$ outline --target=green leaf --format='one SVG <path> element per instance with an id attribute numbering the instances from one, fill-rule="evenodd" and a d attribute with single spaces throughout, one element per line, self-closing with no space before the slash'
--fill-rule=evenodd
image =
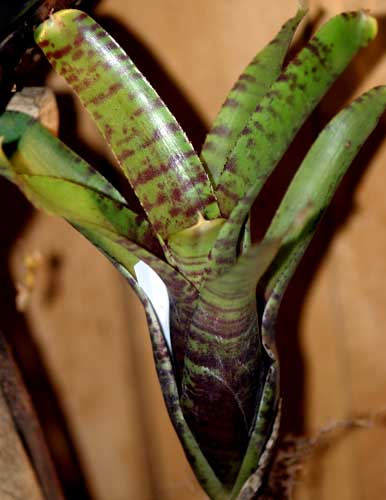
<path id="1" fill-rule="evenodd" d="M 3 157 L 12 162 L 12 169 L 17 173 L 43 175 L 60 178 L 84 185 L 113 199 L 122 204 L 126 204 L 126 200 L 122 196 L 102 175 L 66 146 L 35 119 L 26 114 L 12 111 L 7 111 L 0 116 L 0 137 L 2 137 L 2 148 L 9 150 L 8 157 L 2 152 Z"/>
<path id="2" fill-rule="evenodd" d="M 181 403 L 185 417 L 207 459 L 224 485 L 231 488 L 236 477 L 249 440 L 252 423 L 256 410 L 256 398 L 260 391 L 262 366 L 261 348 L 255 295 L 257 282 L 275 256 L 280 244 L 280 239 L 252 247 L 238 261 L 234 266 L 221 276 L 207 282 L 202 286 L 192 318 L 186 350 L 181 392 Z M 207 393 L 210 397 L 202 398 Z"/>
<path id="3" fill-rule="evenodd" d="M 330 202 L 342 178 L 362 145 L 375 127 L 386 107 L 386 85 L 371 90 L 360 97 L 334 117 L 321 133 L 306 156 L 290 185 L 268 229 L 265 238 L 269 240 L 289 229 L 298 215 L 305 211 L 307 215 L 303 224 L 290 231 L 284 239 L 279 253 L 264 279 L 264 293 L 268 302 L 263 323 L 272 323 L 275 314 L 284 291 L 311 239 L 321 218 Z"/>
<path id="4" fill-rule="evenodd" d="M 364 12 L 354 12 L 337 16 L 324 25 L 272 85 L 251 116 L 246 126 L 242 131 L 222 173 L 216 193 L 223 216 L 228 217 L 239 201 L 249 192 L 251 199 L 256 197 L 266 180 L 288 147 L 293 138 L 307 117 L 337 77 L 344 69 L 358 50 L 376 36 L 377 27 L 375 19 Z M 248 212 L 247 207 L 245 217 Z"/>
<path id="5" fill-rule="evenodd" d="M 0 176 L 4 177 L 5 178 L 14 183 L 16 182 L 14 174 L 12 170 L 12 167 L 8 159 L 4 153 L 2 147 L 3 138 L 0 135 Z"/>
<path id="6" fill-rule="evenodd" d="M 176 270 L 153 254 L 146 250 L 148 240 L 152 241 L 152 236 L 149 224 L 135 213 L 106 196 L 78 184 L 62 179 L 43 176 L 19 174 L 18 178 L 23 190 L 35 205 L 52 214 L 65 218 L 100 249 L 126 267 L 131 273 L 135 275 L 133 267 L 139 260 L 143 260 L 155 270 L 164 281 L 175 300 L 183 298 L 190 285 Z"/>
<path id="7" fill-rule="evenodd" d="M 105 254 L 111 259 L 118 262 L 135 277 L 134 265 L 141 259 L 155 270 L 167 285 L 173 306 L 178 307 L 178 315 L 172 318 L 172 341 L 176 364 L 183 361 L 186 332 L 186 323 L 190 318 L 198 291 L 176 270 L 158 257 L 163 257 L 163 249 L 155 237 L 148 222 L 128 208 L 124 199 L 116 189 L 100 174 L 63 144 L 32 118 L 21 113 L 7 112 L 0 117 L 0 134 L 9 153 L 10 160 L 3 154 L 5 164 L 32 203 L 49 212 L 64 217 Z"/>
<path id="8" fill-rule="evenodd" d="M 93 117 L 134 189 L 155 231 L 165 239 L 171 234 L 194 225 L 200 214 L 209 220 L 219 216 L 218 206 L 205 170 L 181 128 L 154 90 L 115 41 L 94 21 L 84 13 L 74 10 L 63 10 L 53 15 L 38 28 L 34 37 L 58 73 L 65 77 Z"/>
<path id="9" fill-rule="evenodd" d="M 251 206 L 254 200 L 254 188 L 251 188 L 249 192 L 242 198 L 239 201 L 224 224 L 222 225 L 209 255 L 208 276 L 218 274 L 235 263 L 238 251 L 238 241 L 242 235 L 241 245 L 245 249 L 241 248 L 242 253 L 248 250 L 250 245 L 249 212 Z"/>
<path id="10" fill-rule="evenodd" d="M 148 241 L 152 242 L 153 236 L 148 222 L 121 204 L 112 199 L 85 186 L 63 179 L 40 175 L 18 174 L 18 179 L 24 192 L 33 203 L 49 213 L 63 217 L 72 223 L 85 226 L 90 225 L 113 232 L 120 236 L 125 237 L 146 247 Z"/>
<path id="11" fill-rule="evenodd" d="M 279 75 L 295 30 L 305 15 L 305 10 L 299 9 L 296 15 L 287 21 L 273 40 L 261 51 L 257 55 L 246 68 L 230 92 L 211 128 L 203 146 L 201 156 L 209 172 L 213 185 L 217 187 L 221 173 L 239 135 L 244 128 L 251 114 L 261 99 Z"/>

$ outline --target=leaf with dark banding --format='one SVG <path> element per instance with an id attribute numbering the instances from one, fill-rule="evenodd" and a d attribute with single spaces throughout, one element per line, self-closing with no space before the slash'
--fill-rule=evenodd
<path id="1" fill-rule="evenodd" d="M 262 99 L 240 135 L 224 169 L 216 192 L 222 215 L 228 217 L 239 201 L 253 186 L 252 198 L 256 197 L 268 177 L 288 147 L 294 136 L 307 117 L 337 77 L 344 69 L 359 49 L 367 44 L 376 35 L 377 27 L 376 20 L 364 12 L 354 12 L 337 16 L 326 23 L 288 66 L 273 84 L 270 89 Z"/>
<path id="2" fill-rule="evenodd" d="M 84 13 L 74 10 L 65 10 L 54 14 L 37 29 L 35 38 L 57 72 L 61 74 L 73 88 L 95 120 L 101 132 L 110 146 L 142 205 L 155 231 L 165 239 L 171 234 L 194 225 L 197 221 L 199 214 L 208 219 L 218 218 L 219 214 L 218 206 L 205 170 L 181 128 L 154 90 L 115 41 L 94 21 Z"/>
<path id="3" fill-rule="evenodd" d="M 275 256 L 280 244 L 280 240 L 261 244 L 253 247 L 227 272 L 215 279 L 206 282 L 202 287 L 192 319 L 186 349 L 181 395 L 181 404 L 188 423 L 208 460 L 211 464 L 220 480 L 228 487 L 232 486 L 237 474 L 248 443 L 253 418 L 255 414 L 262 373 L 261 352 L 255 294 L 257 282 Z"/>
<path id="4" fill-rule="evenodd" d="M 317 225 L 330 202 L 342 178 L 359 150 L 378 122 L 386 107 L 386 85 L 372 89 L 357 99 L 334 117 L 321 133 L 306 156 L 285 194 L 265 236 L 268 240 L 288 230 L 298 214 L 305 210 L 310 212 L 302 225 L 289 233 L 284 239 L 279 253 L 264 279 L 264 287 L 263 291 L 268 304 L 267 315 L 271 315 L 270 311 L 271 307 L 277 308 L 285 289 L 310 241 L 315 232 Z"/>
<path id="5" fill-rule="evenodd" d="M 208 259 L 213 243 L 216 239 L 221 228 L 226 220 L 221 218 L 208 221 L 200 217 L 199 221 L 193 226 L 170 236 L 168 240 L 168 246 L 172 252 L 175 264 L 189 281 L 199 288 L 202 280 L 206 275 L 208 270 Z"/>
<path id="6" fill-rule="evenodd" d="M 261 99 L 279 75 L 295 30 L 304 16 L 306 11 L 300 8 L 296 15 L 287 21 L 273 40 L 262 50 L 256 56 L 246 68 L 231 90 L 206 138 L 202 149 L 201 156 L 209 172 L 213 185 L 217 188 L 219 179 L 227 159 L 235 144 L 238 136 L 245 126 L 248 119 Z"/>
<path id="7" fill-rule="evenodd" d="M 207 270 L 207 275 L 209 278 L 223 271 L 227 268 L 233 265 L 236 260 L 238 252 L 238 248 L 237 243 L 242 235 L 242 253 L 247 252 L 250 246 L 249 215 L 248 217 L 249 210 L 253 203 L 254 199 L 254 193 L 250 194 L 249 191 L 238 203 L 227 220 L 221 227 L 216 239 L 212 246 L 209 258 L 209 262 Z"/>
<path id="8" fill-rule="evenodd" d="M 178 390 L 169 353 L 164 338 L 161 327 L 156 314 L 151 304 L 132 276 L 123 269 L 119 270 L 124 274 L 143 304 L 147 318 L 152 345 L 154 358 L 158 376 L 162 388 L 163 395 L 168 412 L 174 427 L 182 443 L 184 450 L 191 465 L 200 483 L 209 496 L 214 499 L 224 499 L 228 497 L 228 493 L 216 476 L 212 468 L 205 457 L 185 419 L 180 403 Z"/>

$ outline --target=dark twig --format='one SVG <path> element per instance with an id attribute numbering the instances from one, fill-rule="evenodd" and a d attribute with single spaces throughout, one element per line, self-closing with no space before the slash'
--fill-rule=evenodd
<path id="1" fill-rule="evenodd" d="M 42 431 L 31 402 L 9 348 L 1 332 L 0 333 L 0 387 L 8 406 L 16 428 L 20 435 L 26 450 L 29 456 L 44 495 L 47 500 L 65 500 L 47 449 Z"/>

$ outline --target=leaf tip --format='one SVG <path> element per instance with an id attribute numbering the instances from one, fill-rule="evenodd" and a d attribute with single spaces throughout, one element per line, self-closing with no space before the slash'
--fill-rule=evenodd
<path id="1" fill-rule="evenodd" d="M 80 20 L 89 17 L 85 13 L 79 10 L 75 9 L 63 9 L 52 14 L 35 29 L 34 34 L 34 38 L 36 43 L 42 48 L 49 43 L 49 39 L 51 35 L 59 30 L 59 28 L 64 28 L 67 20 L 67 22 Z"/>
<path id="2" fill-rule="evenodd" d="M 297 14 L 302 16 L 303 17 L 308 11 L 306 0 L 298 0 L 297 3 Z"/>
<path id="3" fill-rule="evenodd" d="M 362 27 L 364 34 L 364 39 L 363 46 L 365 46 L 377 36 L 378 30 L 378 23 L 375 17 L 371 16 L 367 10 L 361 10 L 360 13 L 361 15 Z"/>

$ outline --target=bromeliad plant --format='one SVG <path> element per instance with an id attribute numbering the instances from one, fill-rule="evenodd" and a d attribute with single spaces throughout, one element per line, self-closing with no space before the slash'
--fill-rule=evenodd
<path id="1" fill-rule="evenodd" d="M 1 152 L 0 173 L 16 184 L 36 206 L 67 219 L 114 263 L 140 297 L 147 315 L 156 366 L 168 412 L 192 466 L 205 491 L 214 499 L 246 499 L 261 495 L 263 481 L 276 437 L 279 417 L 279 369 L 275 346 L 275 322 L 282 295 L 345 171 L 372 130 L 386 106 L 386 86 L 372 89 L 339 113 L 320 134 L 299 167 L 261 243 L 251 244 L 249 232 L 249 214 L 252 204 L 304 121 L 358 50 L 376 36 L 376 21 L 365 12 L 344 13 L 328 21 L 283 70 L 283 63 L 296 28 L 305 14 L 302 9 L 282 27 L 277 36 L 256 56 L 233 87 L 205 141 L 200 159 L 171 113 L 125 53 L 101 27 L 85 14 L 72 9 L 55 13 L 36 30 L 36 40 L 57 72 L 67 80 L 93 117 L 140 201 L 143 213 L 132 211 L 124 197 L 100 174 L 34 120 L 23 113 L 5 112 L 0 119 Z M 170 303 L 170 326 L 163 322 L 155 298 L 146 293 L 144 282 L 149 265 L 167 286 Z"/>

